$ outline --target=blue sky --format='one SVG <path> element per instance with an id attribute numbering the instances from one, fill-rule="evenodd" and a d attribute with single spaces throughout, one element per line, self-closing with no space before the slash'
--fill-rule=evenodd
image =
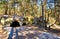
<path id="1" fill-rule="evenodd" d="M 47 2 L 55 3 L 54 2 L 54 0 L 47 0 Z"/>
<path id="2" fill-rule="evenodd" d="M 54 0 L 47 0 L 47 4 L 48 2 L 47 6 L 52 5 L 51 8 L 54 8 Z M 48 6 L 48 8 L 49 8 L 49 7 Z"/>
<path id="3" fill-rule="evenodd" d="M 50 8 L 48 6 L 51 5 L 52 5 L 51 8 L 54 8 L 54 0 L 47 0 L 47 4 L 47 8 Z M 37 1 L 38 5 L 39 7 L 41 3 L 41 0 L 39 0 Z"/>

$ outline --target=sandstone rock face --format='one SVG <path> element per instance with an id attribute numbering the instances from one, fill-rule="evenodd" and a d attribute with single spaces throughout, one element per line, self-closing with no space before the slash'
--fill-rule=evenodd
<path id="1" fill-rule="evenodd" d="M 2 25 L 0 23 L 0 39 L 7 39 L 8 35 L 7 31 L 4 30 Z"/>

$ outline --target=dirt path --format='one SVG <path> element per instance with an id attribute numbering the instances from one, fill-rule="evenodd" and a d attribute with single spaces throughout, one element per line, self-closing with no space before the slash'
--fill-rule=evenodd
<path id="1" fill-rule="evenodd" d="M 56 39 L 54 38 L 60 39 L 57 35 L 51 34 L 49 31 L 49 33 L 45 31 L 43 31 L 45 30 L 41 28 L 39 29 L 40 28 L 33 26 L 35 25 L 31 26 L 33 25 L 29 26 L 28 25 L 26 26 L 17 27 L 18 31 L 18 36 L 19 34 L 18 38 L 21 39 Z M 15 39 L 17 37 L 14 35 L 13 34 L 12 39 Z M 0 39 L 4 39 L 4 36 L 1 38 Z M 8 28 L 7 30 L 11 29 L 12 28 Z M 1 37 L 1 33 L 0 35 Z M 8 36 L 9 36 L 9 35 L 8 34 Z M 46 36 L 47 36 L 47 37 L 46 38 Z M 6 37 L 6 39 L 7 39 L 7 38 Z"/>

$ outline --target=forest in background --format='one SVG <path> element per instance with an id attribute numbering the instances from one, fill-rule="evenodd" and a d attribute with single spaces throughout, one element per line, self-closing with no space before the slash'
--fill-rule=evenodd
<path id="1" fill-rule="evenodd" d="M 12 15 L 16 14 L 20 16 L 29 17 L 33 18 L 33 20 L 36 16 L 38 18 L 42 16 L 42 18 L 48 22 L 48 24 L 54 24 L 54 23 L 58 25 L 60 25 L 60 9 L 59 11 L 60 7 L 60 0 L 0 0 L 0 14 L 7 15 Z"/>

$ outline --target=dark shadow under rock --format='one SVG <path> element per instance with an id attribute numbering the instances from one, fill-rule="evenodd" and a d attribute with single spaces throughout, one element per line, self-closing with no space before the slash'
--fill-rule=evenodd
<path id="1" fill-rule="evenodd" d="M 18 21 L 14 20 L 11 24 L 10 27 L 19 27 L 20 25 Z"/>

